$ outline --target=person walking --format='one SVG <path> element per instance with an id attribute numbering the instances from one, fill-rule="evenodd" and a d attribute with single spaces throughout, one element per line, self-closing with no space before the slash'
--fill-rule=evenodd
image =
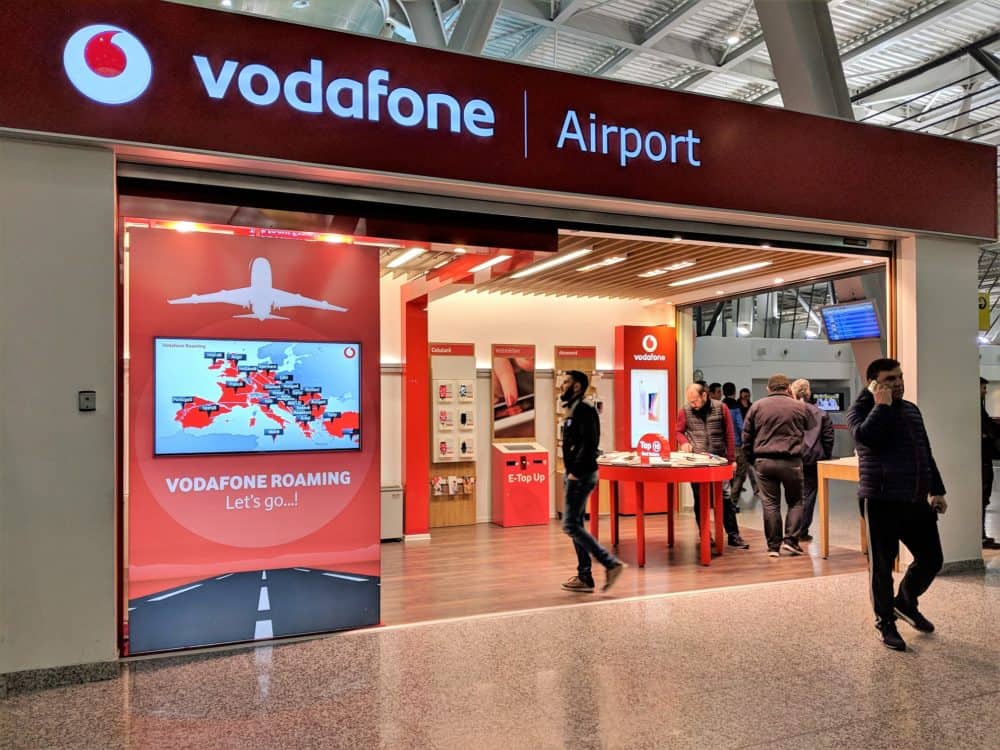
<path id="1" fill-rule="evenodd" d="M 727 382 L 722 385 L 722 402 L 728 409 L 731 418 L 734 438 L 736 461 L 736 467 L 731 485 L 730 499 L 735 513 L 741 513 L 740 496 L 742 488 L 742 482 L 745 478 L 746 464 L 742 449 L 742 437 L 743 413 L 739 408 L 739 401 L 735 398 L 736 392 L 736 385 L 731 382 Z M 740 492 L 734 491 L 736 478 L 740 471 L 741 463 L 743 467 L 743 478 L 740 483 Z"/>
<path id="2" fill-rule="evenodd" d="M 980 376 L 981 428 L 981 450 L 982 506 L 982 549 L 998 549 L 1000 546 L 994 538 L 988 536 L 986 530 L 986 509 L 990 503 L 993 489 L 994 477 L 993 460 L 998 457 L 997 445 L 1000 440 L 1000 429 L 989 415 L 985 406 L 985 402 L 989 381 Z"/>
<path id="3" fill-rule="evenodd" d="M 741 449 L 737 450 L 737 463 L 732 483 L 732 495 L 737 509 L 741 497 L 745 482 L 749 480 L 754 503 L 758 495 L 758 487 L 756 475 L 752 466 L 746 459 L 745 453 L 742 449 L 742 425 L 752 404 L 750 390 L 744 387 L 739 393 L 739 397 L 736 401 L 735 411 L 740 412 L 739 423 L 740 421 L 739 437 Z"/>
<path id="4" fill-rule="evenodd" d="M 791 393 L 794 398 L 804 404 L 811 417 L 810 425 L 804 436 L 803 463 L 803 502 L 802 529 L 798 537 L 800 541 L 813 541 L 809 531 L 813 518 L 818 489 L 818 476 L 817 461 L 828 460 L 832 456 L 835 438 L 833 423 L 828 413 L 812 403 L 811 385 L 807 379 L 798 379 L 791 384 Z"/>
<path id="5" fill-rule="evenodd" d="M 561 585 L 564 590 L 589 594 L 595 590 L 595 582 L 592 573 L 592 557 L 606 568 L 606 578 L 602 591 L 609 591 L 627 566 L 604 547 L 586 530 L 584 522 L 587 501 L 598 482 L 597 456 L 599 451 L 600 425 L 597 410 L 583 399 L 590 382 L 588 376 L 582 372 L 573 370 L 567 372 L 561 384 L 560 400 L 565 412 L 562 452 L 565 470 L 563 530 L 572 540 L 578 561 L 577 574 Z"/>
<path id="6" fill-rule="evenodd" d="M 933 456 L 921 413 L 916 405 L 904 399 L 904 382 L 900 362 L 883 357 L 869 364 L 865 375 L 870 384 L 859 396 L 848 412 L 847 420 L 856 443 L 859 462 L 859 507 L 867 525 L 871 597 L 878 635 L 885 647 L 905 652 L 906 646 L 895 625 L 897 617 L 921 632 L 934 632 L 934 625 L 918 610 L 918 600 L 927 590 L 943 565 L 943 557 L 937 522 L 938 515 L 946 512 L 945 488 Z M 894 597 L 892 570 L 900 542 L 906 545 L 913 557 Z"/>
<path id="7" fill-rule="evenodd" d="M 780 373 L 770 376 L 767 384 L 768 396 L 759 400 L 749 409 L 743 428 L 743 446 L 748 462 L 752 463 L 756 471 L 762 499 L 764 527 L 770 557 L 779 557 L 782 550 L 794 555 L 804 554 L 797 537 L 802 533 L 803 493 L 803 476 L 802 459 L 805 433 L 811 421 L 805 406 L 791 397 L 788 378 Z M 781 496 L 783 486 L 788 509 L 782 534 Z"/>
<path id="8" fill-rule="evenodd" d="M 726 457 L 731 464 L 735 459 L 735 442 L 732 420 L 727 407 L 720 401 L 709 399 L 707 389 L 696 382 L 687 387 L 685 394 L 685 404 L 679 409 L 675 425 L 675 432 L 679 450 L 684 452 L 707 453 Z M 729 546 L 746 550 L 750 545 L 741 537 L 730 495 L 730 482 L 722 482 L 723 523 L 728 539 Z M 692 484 L 696 522 L 700 528 L 700 485 Z"/>

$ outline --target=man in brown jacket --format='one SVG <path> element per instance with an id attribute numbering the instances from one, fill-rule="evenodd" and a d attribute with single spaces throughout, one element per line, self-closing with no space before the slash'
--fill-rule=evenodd
<path id="1" fill-rule="evenodd" d="M 744 422 L 742 437 L 743 448 L 748 462 L 755 468 L 762 497 L 764 524 L 769 556 L 779 558 L 781 549 L 792 555 L 803 555 L 798 539 L 802 531 L 803 509 L 803 464 L 802 459 L 805 433 L 811 421 L 805 406 L 791 397 L 789 380 L 784 374 L 774 374 L 767 382 L 768 395 L 752 404 Z M 782 536 L 781 493 L 783 486 L 788 509 Z"/>

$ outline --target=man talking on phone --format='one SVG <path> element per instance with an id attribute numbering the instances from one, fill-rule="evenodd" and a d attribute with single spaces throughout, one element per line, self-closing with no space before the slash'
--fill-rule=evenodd
<path id="1" fill-rule="evenodd" d="M 602 590 L 606 592 L 614 585 L 626 566 L 589 534 L 584 525 L 587 501 L 598 482 L 598 457 L 600 434 L 600 423 L 596 409 L 584 400 L 590 379 L 583 372 L 571 370 L 566 373 L 561 385 L 560 400 L 565 412 L 563 424 L 562 450 L 565 473 L 564 486 L 565 496 L 563 522 L 563 530 L 572 540 L 578 560 L 577 575 L 562 584 L 564 590 L 582 593 L 594 593 L 595 583 L 592 573 L 592 558 L 597 560 L 606 570 L 606 579 Z"/>
<path id="2" fill-rule="evenodd" d="M 905 651 L 906 645 L 895 625 L 898 617 L 922 633 L 934 632 L 934 625 L 918 611 L 918 598 L 927 590 L 944 562 L 936 517 L 946 511 L 945 489 L 933 456 L 920 411 L 916 405 L 903 399 L 904 383 L 900 363 L 893 359 L 877 359 L 868 366 L 866 375 L 869 385 L 860 395 L 849 411 L 847 420 L 856 443 L 859 462 L 859 504 L 867 525 L 871 595 L 879 638 L 891 650 Z M 900 541 L 908 547 L 913 558 L 894 597 L 892 570 Z"/>

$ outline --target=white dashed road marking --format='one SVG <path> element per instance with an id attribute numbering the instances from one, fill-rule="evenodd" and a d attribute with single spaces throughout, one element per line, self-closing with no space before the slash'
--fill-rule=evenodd
<path id="1" fill-rule="evenodd" d="M 365 578 L 352 576 L 342 574 L 328 573 L 329 572 L 321 574 L 325 576 L 356 582 L 365 582 L 369 579 Z"/>
<path id="2" fill-rule="evenodd" d="M 300 572 L 307 572 L 305 573 L 312 572 L 308 569 L 305 569 L 296 567 L 296 568 L 293 569 Z"/>
<path id="3" fill-rule="evenodd" d="M 267 579 L 267 571 L 262 571 L 262 580 L 266 581 Z"/>
<path id="4" fill-rule="evenodd" d="M 259 594 L 258 611 L 266 611 L 270 610 L 268 587 L 262 586 Z"/>
<path id="5" fill-rule="evenodd" d="M 199 583 L 176 591 L 151 598 L 147 601 L 156 602 L 175 596 L 200 587 L 203 585 Z"/>
<path id="6" fill-rule="evenodd" d="M 216 580 L 222 580 L 231 576 L 235 574 L 231 573 L 216 578 Z"/>
<path id="7" fill-rule="evenodd" d="M 258 620 L 255 624 L 254 640 L 273 638 L 272 620 Z"/>

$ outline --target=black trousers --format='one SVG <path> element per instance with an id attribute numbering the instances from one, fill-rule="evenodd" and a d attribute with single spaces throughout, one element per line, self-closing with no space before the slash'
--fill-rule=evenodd
<path id="1" fill-rule="evenodd" d="M 870 498 L 860 500 L 861 511 L 866 520 L 868 538 L 871 597 L 876 618 L 880 621 L 891 621 L 895 620 L 892 570 L 900 542 L 907 546 L 914 560 L 908 567 L 899 587 L 898 598 L 908 607 L 916 608 L 920 596 L 927 590 L 944 563 L 937 522 L 937 514 L 927 502 L 893 502 Z"/>
<path id="2" fill-rule="evenodd" d="M 797 543 L 798 538 L 803 532 L 802 520 L 803 514 L 803 488 L 804 482 L 801 458 L 759 458 L 754 462 L 762 499 L 764 529 L 769 550 L 778 550 L 784 540 Z M 783 528 L 781 513 L 781 492 L 783 486 L 788 510 Z"/>

